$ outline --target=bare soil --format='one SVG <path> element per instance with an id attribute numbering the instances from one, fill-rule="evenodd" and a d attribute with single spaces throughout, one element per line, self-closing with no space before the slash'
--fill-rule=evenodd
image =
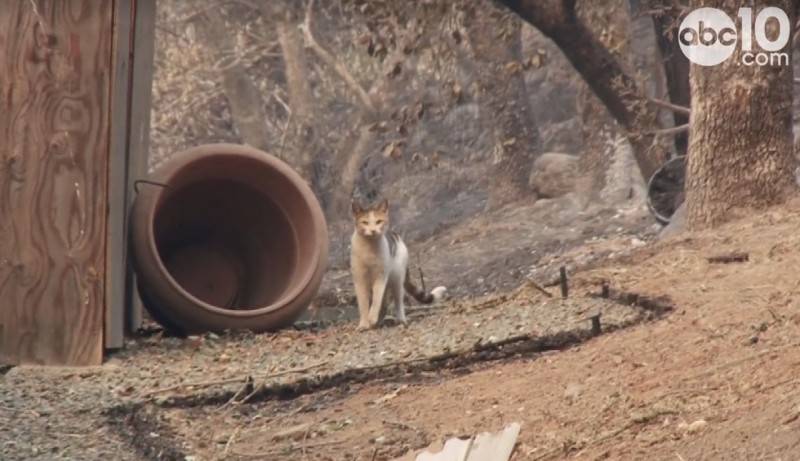
<path id="1" fill-rule="evenodd" d="M 717 459 L 796 459 L 800 454 L 800 381 L 797 377 L 800 324 L 800 307 L 797 302 L 798 279 L 794 269 L 800 262 L 798 202 L 738 221 L 711 232 L 700 232 L 645 247 L 629 258 L 578 275 L 579 283 L 590 287 L 603 278 L 627 290 L 671 297 L 678 310 L 665 319 L 609 334 L 562 352 L 535 356 L 481 370 L 459 377 L 450 377 L 412 386 L 378 383 L 315 411 L 300 412 L 257 427 L 264 439 L 290 425 L 307 424 L 311 432 L 333 421 L 352 421 L 328 440 L 339 441 L 337 449 L 316 447 L 321 459 L 351 459 L 347 453 L 365 453 L 405 434 L 425 434 L 419 444 L 453 435 L 466 435 L 487 430 L 498 430 L 514 420 L 523 424 L 515 459 L 661 459 L 668 460 Z M 748 262 L 712 265 L 705 258 L 732 251 L 749 253 Z"/>
<path id="2" fill-rule="evenodd" d="M 187 430 L 180 420 L 209 421 L 231 454 L 279 459 L 280 455 L 305 452 L 308 459 L 372 459 L 390 459 L 412 446 L 416 448 L 445 437 L 498 429 L 515 420 L 523 427 L 514 459 L 793 459 L 800 453 L 797 424 L 800 413 L 800 382 L 795 376 L 799 362 L 793 351 L 798 344 L 800 312 L 794 298 L 798 282 L 791 268 L 798 263 L 797 203 L 737 222 L 714 232 L 691 234 L 675 240 L 650 245 L 623 261 L 577 275 L 575 283 L 588 292 L 603 278 L 628 291 L 670 296 L 679 310 L 663 320 L 608 334 L 562 352 L 534 355 L 498 365 L 483 367 L 461 377 L 445 374 L 430 376 L 427 382 L 376 382 L 342 393 L 331 392 L 300 397 L 290 403 L 274 402 L 248 408 L 248 417 L 234 417 L 209 409 L 176 410 L 172 420 L 187 440 L 196 441 L 209 427 Z M 748 252 L 748 262 L 712 265 L 705 258 L 734 251 Z"/>
<path id="3" fill-rule="evenodd" d="M 800 453 L 800 379 L 796 378 L 800 360 L 794 350 L 800 345 L 800 305 L 795 301 L 799 284 L 795 269 L 800 262 L 800 199 L 789 204 L 735 221 L 714 231 L 692 233 L 634 248 L 628 235 L 579 246 L 542 259 L 542 264 L 589 259 L 587 253 L 615 254 L 593 268 L 573 273 L 569 300 L 550 299 L 528 287 L 501 295 L 454 302 L 431 310 L 418 310 L 409 329 L 391 326 L 363 334 L 356 333 L 351 323 L 271 335 L 211 335 L 184 340 L 152 336 L 138 339 L 99 368 L 72 370 L 14 367 L 0 377 L 0 458 L 7 459 L 391 459 L 445 437 L 497 430 L 516 420 L 523 426 L 513 460 L 562 459 L 796 459 Z M 591 297 L 604 279 L 615 289 L 669 299 L 675 310 L 663 317 L 651 318 L 641 309 Z M 706 258 L 730 252 L 747 252 L 747 262 L 712 264 Z M 605 334 L 591 338 L 587 316 L 601 310 Z M 547 348 L 535 338 L 574 338 Z"/>

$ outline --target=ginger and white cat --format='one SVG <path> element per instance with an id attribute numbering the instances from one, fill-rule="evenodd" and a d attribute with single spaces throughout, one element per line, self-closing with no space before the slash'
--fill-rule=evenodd
<path id="1" fill-rule="evenodd" d="M 359 311 L 359 330 L 376 327 L 382 316 L 382 311 L 393 299 L 395 318 L 404 325 L 407 323 L 403 295 L 405 291 L 420 303 L 429 304 L 440 300 L 445 296 L 446 288 L 440 285 L 427 293 L 415 286 L 408 276 L 408 268 L 409 254 L 406 246 L 398 234 L 389 230 L 388 202 L 384 200 L 376 206 L 365 208 L 354 201 L 352 205 L 352 211 L 355 222 L 355 228 L 351 241 L 351 269 Z"/>

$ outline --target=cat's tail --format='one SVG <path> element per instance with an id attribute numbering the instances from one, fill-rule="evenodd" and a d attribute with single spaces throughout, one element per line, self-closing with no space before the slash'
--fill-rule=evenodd
<path id="1" fill-rule="evenodd" d="M 447 290 L 445 286 L 438 286 L 434 288 L 429 292 L 425 292 L 425 290 L 416 286 L 411 279 L 408 268 L 406 268 L 406 274 L 404 282 L 404 287 L 407 293 L 418 302 L 424 304 L 430 304 L 438 302 L 444 298 Z"/>

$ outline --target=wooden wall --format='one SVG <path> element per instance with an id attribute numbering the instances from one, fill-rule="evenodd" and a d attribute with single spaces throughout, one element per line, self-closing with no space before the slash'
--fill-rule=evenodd
<path id="1" fill-rule="evenodd" d="M 10 363 L 66 364 L 71 365 L 99 364 L 102 360 L 105 299 L 106 246 L 113 27 L 113 2 L 93 0 L 16 0 L 0 2 L 0 361 Z"/>

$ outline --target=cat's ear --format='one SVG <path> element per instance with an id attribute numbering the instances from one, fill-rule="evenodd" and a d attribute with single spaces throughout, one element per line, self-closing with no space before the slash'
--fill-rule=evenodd
<path id="1" fill-rule="evenodd" d="M 388 210 L 388 200 L 384 199 L 378 205 L 376 209 L 379 212 L 386 213 Z"/>
<path id="2" fill-rule="evenodd" d="M 364 210 L 358 202 L 358 201 L 354 199 L 351 203 L 351 209 L 353 216 L 358 216 L 362 214 Z"/>

